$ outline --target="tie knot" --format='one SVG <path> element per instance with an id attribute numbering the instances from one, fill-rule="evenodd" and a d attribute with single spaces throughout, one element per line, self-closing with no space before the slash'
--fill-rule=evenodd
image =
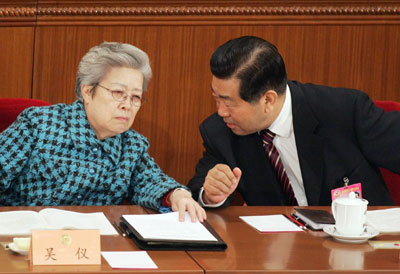
<path id="1" fill-rule="evenodd" d="M 268 144 L 272 143 L 273 140 L 276 134 L 272 132 L 268 129 L 265 129 L 260 132 L 264 142 L 266 142 Z"/>

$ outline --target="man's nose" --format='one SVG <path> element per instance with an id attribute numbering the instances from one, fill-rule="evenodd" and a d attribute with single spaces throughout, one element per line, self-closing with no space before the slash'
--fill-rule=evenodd
<path id="1" fill-rule="evenodd" d="M 218 115 L 222 117 L 226 117 L 229 116 L 229 112 L 228 109 L 223 102 L 218 102 L 217 105 L 217 111 Z"/>

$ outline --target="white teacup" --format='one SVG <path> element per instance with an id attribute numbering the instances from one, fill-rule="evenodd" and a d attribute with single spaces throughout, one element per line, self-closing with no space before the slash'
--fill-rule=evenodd
<path id="1" fill-rule="evenodd" d="M 361 235 L 364 230 L 364 226 L 366 221 L 366 216 L 368 201 L 364 199 L 356 198 L 354 192 L 351 192 L 348 197 L 339 198 L 335 199 L 332 203 L 332 212 L 335 219 L 335 227 L 337 232 L 342 235 L 349 236 L 356 236 Z"/>

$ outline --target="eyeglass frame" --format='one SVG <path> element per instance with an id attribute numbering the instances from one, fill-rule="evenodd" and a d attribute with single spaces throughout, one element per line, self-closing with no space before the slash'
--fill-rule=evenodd
<path id="1" fill-rule="evenodd" d="M 99 84 L 100 83 L 95 83 L 94 87 L 98 86 L 110 92 L 111 92 L 112 97 L 115 101 L 120 102 L 124 102 L 129 96 L 130 100 L 129 100 L 131 104 L 137 107 L 139 107 L 145 103 L 147 99 L 142 96 L 141 98 L 139 95 L 130 95 L 132 96 L 127 95 L 126 91 L 122 90 L 115 90 L 111 89 Z M 121 92 L 125 95 L 120 98 L 122 99 L 117 99 L 115 95 L 113 95 L 117 92 Z M 138 98 L 139 100 L 139 104 L 135 103 L 134 98 Z"/>

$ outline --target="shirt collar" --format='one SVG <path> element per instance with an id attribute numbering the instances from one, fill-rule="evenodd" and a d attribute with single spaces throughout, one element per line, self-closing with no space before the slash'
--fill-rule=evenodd
<path id="1" fill-rule="evenodd" d="M 268 129 L 277 135 L 283 137 L 289 137 L 292 126 L 292 118 L 293 120 L 292 111 L 292 105 L 291 94 L 290 89 L 288 85 L 286 85 L 286 91 L 285 100 L 282 108 L 278 116 Z"/>
<path id="2" fill-rule="evenodd" d="M 116 164 L 118 164 L 121 153 L 122 145 L 121 134 L 108 138 L 104 140 L 99 140 L 89 122 L 82 102 L 78 100 L 71 105 L 71 110 L 68 114 L 68 121 L 71 134 L 71 138 L 77 147 L 85 150 L 90 149 L 100 148 L 109 155 L 112 161 Z"/>

